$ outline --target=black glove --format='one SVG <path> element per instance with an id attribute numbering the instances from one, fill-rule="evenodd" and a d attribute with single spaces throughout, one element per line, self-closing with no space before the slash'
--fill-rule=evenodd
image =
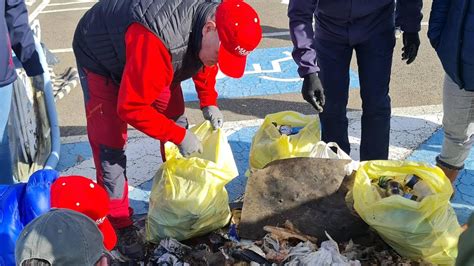
<path id="1" fill-rule="evenodd" d="M 312 73 L 305 76 L 302 87 L 302 95 L 304 99 L 309 103 L 319 112 L 323 112 L 323 107 L 325 103 L 325 99 L 324 92 L 320 79 L 316 73 Z"/>
<path id="2" fill-rule="evenodd" d="M 404 45 L 402 49 L 403 53 L 402 54 L 402 60 L 407 60 L 406 64 L 408 64 L 412 63 L 415 59 L 417 55 L 420 44 L 419 34 L 416 32 L 417 33 L 412 33 L 404 32 L 403 35 L 403 45 Z"/>

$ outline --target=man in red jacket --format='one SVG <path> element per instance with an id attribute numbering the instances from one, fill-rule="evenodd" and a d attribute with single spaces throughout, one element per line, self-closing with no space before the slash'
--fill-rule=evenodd
<path id="1" fill-rule="evenodd" d="M 162 143 L 170 141 L 176 144 L 184 156 L 201 151 L 202 145 L 196 136 L 187 129 L 188 123 L 184 115 L 185 107 L 180 82 L 191 77 L 195 84 L 204 118 L 210 121 L 214 128 L 222 127 L 223 117 L 217 105 L 216 76 L 219 67 L 223 73 L 236 79 L 243 75 L 247 55 L 256 48 L 261 39 L 262 34 L 258 15 L 250 6 L 241 0 L 229 0 L 219 4 L 204 0 L 179 0 L 175 1 L 157 0 L 133 0 L 129 1 L 113 0 L 101 0 L 86 13 L 79 23 L 74 36 L 73 47 L 77 60 L 86 105 L 87 129 L 95 163 L 98 183 L 106 188 L 111 199 L 109 217 L 118 234 L 118 249 L 130 257 L 139 257 L 142 251 L 131 219 L 132 211 L 129 207 L 127 186 L 125 146 L 127 138 L 127 123 Z"/>

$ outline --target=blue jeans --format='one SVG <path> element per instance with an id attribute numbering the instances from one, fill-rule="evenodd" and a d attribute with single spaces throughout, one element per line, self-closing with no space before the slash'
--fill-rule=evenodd
<path id="1" fill-rule="evenodd" d="M 12 93 L 13 89 L 11 84 L 1 87 L 0 88 L 0 184 L 13 184 L 13 178 L 11 156 L 10 148 L 9 146 L 8 129 L 7 125 L 11 106 L 12 97 Z"/>
<path id="2" fill-rule="evenodd" d="M 320 69 L 319 75 L 325 92 L 326 100 L 323 112 L 319 114 L 322 133 L 322 140 L 326 142 L 336 142 L 346 153 L 350 155 L 350 147 L 348 135 L 348 119 L 346 115 L 346 108 L 349 96 L 349 71 L 353 50 L 356 52 L 360 84 L 360 95 L 362 99 L 362 108 L 360 160 L 388 159 L 391 107 L 389 93 L 389 86 L 393 53 L 395 42 L 394 28 L 390 30 L 374 35 L 362 43 L 351 45 L 347 43 L 343 44 L 324 40 L 316 40 L 315 45 L 317 56 L 317 62 Z"/>

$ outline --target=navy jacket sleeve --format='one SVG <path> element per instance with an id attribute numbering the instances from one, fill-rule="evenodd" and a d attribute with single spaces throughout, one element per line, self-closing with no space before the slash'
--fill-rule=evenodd
<path id="1" fill-rule="evenodd" d="M 28 23 L 28 14 L 24 0 L 6 0 L 5 17 L 10 36 L 12 48 L 26 71 L 28 76 L 35 76 L 43 73 L 43 69 L 40 63 L 38 54 L 36 50 L 32 31 Z"/>
<path id="2" fill-rule="evenodd" d="M 441 32 L 446 22 L 450 4 L 450 0 L 433 0 L 432 7 L 429 22 L 428 37 L 432 46 L 436 49 L 440 40 Z"/>
<path id="3" fill-rule="evenodd" d="M 314 13 L 316 6 L 316 0 L 290 0 L 288 8 L 289 25 L 291 37 L 294 47 L 292 55 L 298 67 L 298 72 L 301 77 L 311 73 L 314 73 L 319 71 L 316 61 L 316 52 L 313 45 L 314 39 L 314 30 L 312 24 Z"/>
<path id="4" fill-rule="evenodd" d="M 396 0 L 396 26 L 401 28 L 402 31 L 407 32 L 420 32 L 420 26 L 422 18 L 422 12 L 423 0 Z"/>

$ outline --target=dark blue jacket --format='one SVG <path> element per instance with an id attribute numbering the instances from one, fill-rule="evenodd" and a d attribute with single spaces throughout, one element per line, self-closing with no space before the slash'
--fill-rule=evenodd
<path id="1" fill-rule="evenodd" d="M 28 13 L 25 5 L 24 0 L 0 0 L 0 82 L 0 86 L 4 86 L 13 83 L 16 78 L 15 67 L 13 63 L 11 50 L 13 49 L 17 57 L 22 64 L 28 76 L 35 76 L 43 73 L 43 70 L 39 60 L 38 54 L 35 49 L 33 34 L 28 23 Z"/>
<path id="2" fill-rule="evenodd" d="M 389 30 L 393 30 L 395 25 L 400 27 L 404 32 L 418 32 L 420 29 L 420 25 L 422 17 L 422 0 L 396 0 L 396 13 L 395 10 L 395 0 L 290 0 L 288 11 L 290 31 L 294 46 L 293 57 L 299 67 L 298 71 L 301 76 L 319 71 L 316 62 L 316 54 L 313 44 L 314 38 L 322 40 L 326 40 L 354 45 L 362 42 L 374 35 Z M 315 19 L 315 27 L 314 32 L 312 26 L 313 14 Z"/>
<path id="3" fill-rule="evenodd" d="M 462 88 L 470 91 L 474 91 L 474 0 L 433 0 L 432 9 L 429 22 L 429 27 L 428 36 L 432 45 L 437 52 L 444 69 L 448 76 Z"/>

